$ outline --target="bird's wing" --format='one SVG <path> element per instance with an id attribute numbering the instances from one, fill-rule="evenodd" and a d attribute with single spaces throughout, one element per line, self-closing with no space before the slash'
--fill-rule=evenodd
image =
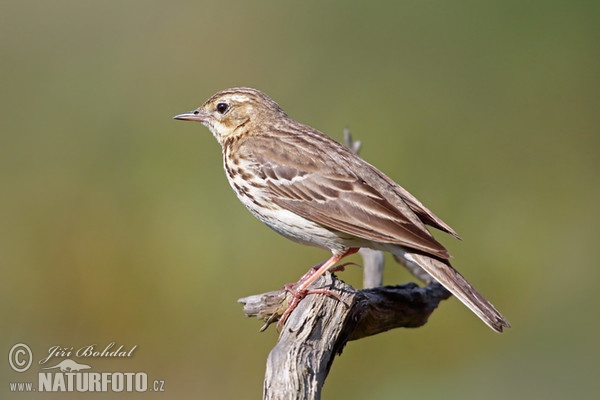
<path id="1" fill-rule="evenodd" d="M 425 224 L 438 219 L 410 194 L 403 196 L 407 192 L 375 168 L 361 159 L 342 145 L 316 131 L 312 135 L 318 135 L 318 141 L 311 140 L 315 136 L 297 135 L 284 135 L 275 140 L 271 137 L 256 135 L 252 137 L 252 154 L 247 154 L 255 160 L 255 167 L 271 194 L 271 200 L 278 205 L 327 228 L 376 242 L 396 244 L 423 251 L 441 258 L 449 258 L 448 252 L 426 229 Z M 435 217 L 420 218 L 420 214 Z"/>

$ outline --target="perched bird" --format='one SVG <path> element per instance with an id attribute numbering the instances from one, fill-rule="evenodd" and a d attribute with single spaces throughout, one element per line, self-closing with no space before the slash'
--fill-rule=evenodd
<path id="1" fill-rule="evenodd" d="M 343 258 L 363 247 L 390 252 L 402 263 L 419 266 L 444 286 L 495 331 L 500 332 L 510 324 L 492 305 L 451 266 L 449 252 L 428 232 L 427 225 L 458 237 L 454 230 L 425 207 L 421 202 L 379 170 L 356 155 L 351 150 L 322 133 L 289 117 L 270 97 L 256 89 L 240 87 L 217 92 L 196 110 L 175 116 L 175 119 L 201 122 L 209 129 L 222 147 L 224 168 L 229 182 L 238 197 L 253 215 L 280 234 L 296 242 L 328 249 L 333 254 L 330 258 L 307 273 L 294 287 L 296 295 L 292 307 L 307 293 L 310 285 Z"/>

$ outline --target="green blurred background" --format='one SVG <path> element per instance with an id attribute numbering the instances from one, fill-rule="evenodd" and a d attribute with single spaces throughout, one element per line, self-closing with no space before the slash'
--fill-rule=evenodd
<path id="1" fill-rule="evenodd" d="M 598 245 L 600 149 L 600 5 L 590 1 L 490 1 L 332 2 L 72 1 L 2 1 L 0 6 L 1 94 L 0 194 L 1 351 L 4 361 L 11 345 L 24 341 L 34 351 L 34 367 L 20 375 L 1 362 L 0 398 L 110 398 L 114 395 L 10 394 L 7 382 L 37 380 L 38 361 L 51 346 L 81 347 L 88 344 L 138 346 L 132 359 L 88 360 L 96 371 L 145 371 L 151 379 L 164 379 L 166 393 L 124 394 L 113 397 L 151 398 L 260 399 L 266 356 L 277 339 L 274 329 L 258 334 L 259 322 L 244 318 L 236 298 L 275 289 L 295 279 L 327 255 L 326 251 L 300 246 L 277 236 L 250 215 L 232 193 L 222 171 L 219 146 L 204 126 L 171 120 L 173 115 L 195 108 L 216 91 L 238 85 L 257 87 L 272 96 L 291 116 L 339 139 L 346 126 L 365 144 L 361 155 L 406 187 L 459 232 L 462 242 L 437 234 L 455 256 L 455 264 L 511 321 L 513 328 L 501 336 L 493 333 L 454 298 L 443 303 L 424 328 L 397 330 L 349 344 L 334 365 L 323 392 L 324 398 L 538 399 L 593 398 L 598 386 L 600 265 L 590 249 Z M 385 283 L 405 282 L 409 275 L 389 261 Z M 361 270 L 352 267 L 340 277 L 359 287 Z"/>

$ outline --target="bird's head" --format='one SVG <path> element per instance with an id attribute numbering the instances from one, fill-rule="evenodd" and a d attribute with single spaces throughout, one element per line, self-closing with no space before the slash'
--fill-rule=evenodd
<path id="1" fill-rule="evenodd" d="M 191 112 L 176 115 L 174 119 L 194 121 L 200 122 L 208 127 L 217 140 L 222 145 L 227 138 L 257 131 L 263 121 L 287 116 L 277 104 L 265 94 L 258 90 L 250 88 L 241 87 L 220 91 L 207 100 L 202 106 Z"/>

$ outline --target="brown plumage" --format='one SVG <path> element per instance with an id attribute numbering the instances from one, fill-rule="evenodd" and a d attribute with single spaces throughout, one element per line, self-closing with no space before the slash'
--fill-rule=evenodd
<path id="1" fill-rule="evenodd" d="M 427 231 L 426 224 L 459 238 L 454 230 L 431 212 L 412 195 L 376 168 L 359 157 L 343 145 L 314 129 L 293 120 L 271 99 L 260 91 L 249 88 L 233 88 L 215 94 L 194 112 L 177 115 L 176 119 L 199 121 L 208 127 L 222 146 L 225 171 L 231 186 L 244 204 L 257 218 L 282 235 L 297 242 L 329 249 L 333 255 L 314 272 L 301 280 L 296 288 L 300 297 L 319 276 L 345 256 L 363 247 L 392 252 L 401 262 L 420 266 L 455 295 L 493 329 L 498 332 L 509 325 L 505 318 L 450 265 L 448 251 Z"/>

